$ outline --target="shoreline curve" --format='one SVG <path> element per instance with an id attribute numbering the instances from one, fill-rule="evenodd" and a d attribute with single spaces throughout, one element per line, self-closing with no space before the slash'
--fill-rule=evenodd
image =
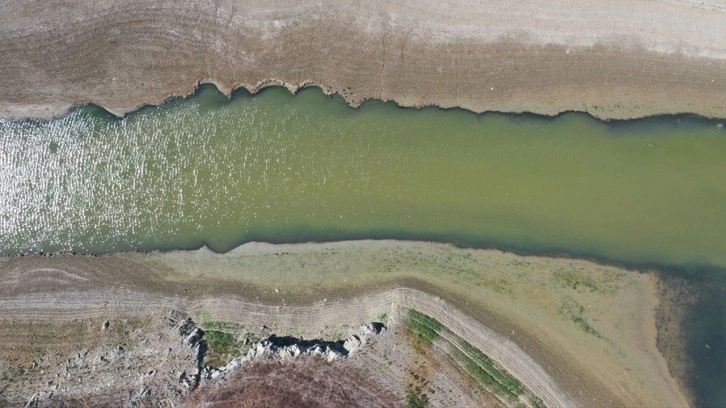
<path id="1" fill-rule="evenodd" d="M 224 88 L 216 81 L 197 82 L 189 93 L 180 95 L 174 94 L 159 100 L 151 100 L 139 103 L 133 107 L 117 109 L 105 106 L 91 100 L 71 104 L 38 116 L 33 115 L 0 117 L 0 121 L 11 122 L 38 121 L 52 121 L 61 119 L 76 110 L 88 106 L 96 106 L 118 119 L 122 119 L 148 107 L 160 107 L 177 99 L 184 99 L 193 98 L 203 87 L 212 86 L 222 95 L 231 100 L 236 92 L 244 91 L 253 96 L 269 88 L 286 88 L 294 97 L 298 92 L 308 89 L 316 89 L 320 91 L 326 96 L 338 96 L 352 109 L 359 109 L 368 102 L 394 103 L 397 108 L 419 110 L 430 108 L 435 108 L 443 110 L 459 110 L 479 115 L 491 114 L 512 115 L 530 115 L 543 118 L 552 119 L 568 114 L 583 114 L 603 123 L 624 122 L 653 119 L 664 117 L 676 117 L 681 116 L 692 117 L 697 120 L 718 121 L 720 126 L 722 121 L 726 121 L 726 112 L 721 116 L 705 116 L 701 114 L 689 111 L 679 112 L 656 112 L 642 116 L 624 117 L 616 116 L 612 117 L 599 115 L 597 111 L 571 109 L 551 112 L 544 112 L 524 110 L 515 111 L 493 110 L 476 111 L 462 106 L 443 106 L 435 104 L 411 105 L 404 105 L 393 99 L 386 100 L 373 98 L 358 100 L 350 100 L 346 96 L 331 88 L 312 81 L 305 81 L 301 83 L 290 83 L 274 79 L 270 79 L 251 86 L 244 84 L 230 88 Z"/>

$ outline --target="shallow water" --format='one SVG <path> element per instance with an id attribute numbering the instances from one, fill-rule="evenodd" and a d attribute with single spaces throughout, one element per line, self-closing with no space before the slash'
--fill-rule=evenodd
<path id="1" fill-rule="evenodd" d="M 701 368 L 693 383 L 705 402 L 723 399 L 726 334 L 723 270 L 726 266 L 726 131 L 717 127 L 718 122 L 684 117 L 668 117 L 606 124 L 583 114 L 567 114 L 551 119 L 527 115 L 474 114 L 459 110 L 401 109 L 391 104 L 370 101 L 357 111 L 313 88 L 294 97 L 278 87 L 254 96 L 241 92 L 230 101 L 211 87 L 203 87 L 194 97 L 144 109 L 120 120 L 93 106 L 79 108 L 64 118 L 46 122 L 0 122 L 0 254 L 69 251 L 89 253 L 200 247 L 203 243 L 221 252 L 247 241 L 293 242 L 369 238 L 396 238 L 442 240 L 472 246 L 492 246 L 532 253 L 563 253 L 631 264 L 658 264 L 705 280 L 709 273 L 714 284 L 694 312 L 688 347 Z"/>

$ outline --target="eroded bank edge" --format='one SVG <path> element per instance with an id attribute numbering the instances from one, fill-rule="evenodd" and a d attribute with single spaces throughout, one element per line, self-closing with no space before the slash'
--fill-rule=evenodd
<path id="1" fill-rule="evenodd" d="M 717 121 L 721 130 L 726 123 L 726 117 L 713 116 L 697 111 L 675 111 L 671 110 L 653 111 L 644 111 L 637 114 L 628 114 L 624 113 L 608 115 L 596 107 L 586 106 L 582 109 L 575 108 L 558 110 L 534 109 L 516 109 L 510 110 L 484 109 L 480 110 L 458 105 L 442 104 L 428 104 L 406 103 L 397 98 L 383 99 L 372 97 L 357 99 L 352 98 L 340 90 L 312 80 L 292 82 L 272 78 L 252 84 L 238 83 L 230 87 L 214 80 L 198 80 L 184 93 L 170 93 L 164 97 L 142 101 L 131 107 L 123 108 L 112 108 L 99 103 L 92 99 L 80 100 L 73 103 L 51 107 L 47 105 L 20 106 L 0 112 L 0 121 L 11 122 L 38 121 L 46 122 L 60 119 L 85 106 L 95 106 L 120 119 L 149 107 L 159 107 L 178 99 L 187 99 L 195 96 L 204 86 L 214 86 L 219 93 L 231 99 L 240 91 L 245 91 L 253 96 L 268 88 L 278 87 L 286 89 L 293 95 L 302 90 L 312 88 L 320 90 L 324 95 L 340 97 L 351 109 L 360 109 L 366 102 L 377 101 L 387 103 L 393 103 L 397 108 L 412 109 L 438 108 L 444 110 L 459 110 L 477 114 L 497 114 L 517 116 L 524 115 L 552 119 L 570 113 L 585 114 L 603 123 L 625 123 L 633 121 L 656 119 L 663 117 L 688 117 L 700 120 Z"/>

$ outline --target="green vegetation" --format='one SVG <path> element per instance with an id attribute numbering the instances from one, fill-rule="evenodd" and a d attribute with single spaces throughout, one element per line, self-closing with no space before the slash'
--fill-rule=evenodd
<path id="1" fill-rule="evenodd" d="M 420 352 L 432 343 L 438 339 L 445 342 L 450 358 L 481 386 L 491 393 L 501 398 L 511 401 L 518 401 L 522 398 L 526 398 L 535 407 L 544 407 L 543 402 L 526 389 L 521 382 L 508 373 L 494 361 L 472 345 L 454 334 L 435 319 L 415 310 L 410 310 L 406 322 L 406 328 L 414 337 L 414 349 Z M 410 407 L 425 406 L 426 400 L 418 377 L 412 374 L 413 378 L 406 396 L 406 404 Z"/>
<path id="2" fill-rule="evenodd" d="M 568 269 L 563 271 L 558 271 L 554 273 L 554 279 L 564 287 L 569 287 L 573 289 L 586 288 L 591 292 L 597 292 L 598 288 L 593 279 L 584 272 L 579 272 Z"/>
<path id="3" fill-rule="evenodd" d="M 587 322 L 580 316 L 573 316 L 573 322 L 579 327 L 587 333 L 595 335 L 599 337 L 599 333 Z"/>
<path id="4" fill-rule="evenodd" d="M 204 365 L 207 365 L 213 368 L 218 368 L 222 366 L 238 355 L 242 345 L 233 334 L 214 330 L 205 332 L 204 337 L 208 348 L 204 358 Z"/>
<path id="5" fill-rule="evenodd" d="M 214 368 L 222 366 L 237 357 L 245 353 L 249 350 L 250 346 L 262 340 L 258 333 L 249 332 L 244 326 L 236 323 L 220 321 L 206 320 L 201 326 L 205 333 L 204 338 L 208 347 L 207 354 L 205 355 L 204 364 Z"/>
<path id="6" fill-rule="evenodd" d="M 525 389 L 520 382 L 506 372 L 487 356 L 467 342 L 462 339 L 459 343 L 462 349 L 471 362 L 472 362 L 488 375 L 508 393 L 515 397 L 525 393 Z"/>
<path id="7" fill-rule="evenodd" d="M 2 371 L 0 375 L 0 381 L 5 382 L 13 382 L 16 377 L 20 377 L 26 374 L 29 370 L 29 368 L 23 365 L 15 365 L 13 366 L 5 367 Z"/>
<path id="8" fill-rule="evenodd" d="M 406 327 L 409 331 L 429 342 L 431 342 L 439 336 L 439 332 L 445 327 L 436 320 L 424 314 L 414 310 L 410 310 L 408 316 Z"/>
<path id="9" fill-rule="evenodd" d="M 348 337 L 343 327 L 337 325 L 333 325 L 325 324 L 323 331 L 323 337 L 328 341 L 343 341 Z"/>
<path id="10" fill-rule="evenodd" d="M 428 387 L 428 379 L 430 375 L 431 367 L 436 365 L 429 359 L 429 350 L 433 341 L 439 336 L 438 332 L 445 329 L 443 325 L 434 319 L 424 314 L 411 309 L 408 313 L 405 326 L 409 334 L 415 358 L 415 362 L 408 374 L 408 387 L 405 398 L 406 407 L 411 408 L 421 408 L 428 405 L 428 394 L 433 391 Z"/>
<path id="11" fill-rule="evenodd" d="M 238 332 L 243 331 L 244 327 L 240 325 L 235 323 L 216 321 L 210 321 L 203 323 L 202 328 L 205 330 L 211 330 L 229 332 Z"/>
<path id="12" fill-rule="evenodd" d="M 388 314 L 386 313 L 384 313 L 378 317 L 378 320 L 385 325 L 388 325 Z"/>
<path id="13" fill-rule="evenodd" d="M 601 335 L 587 322 L 583 316 L 586 308 L 568 297 L 560 307 L 560 314 L 570 319 L 582 330 L 597 337 L 601 337 Z"/>
<path id="14" fill-rule="evenodd" d="M 428 404 L 428 397 L 423 391 L 421 387 L 415 385 L 408 388 L 405 397 L 405 404 L 407 408 L 425 408 Z"/>

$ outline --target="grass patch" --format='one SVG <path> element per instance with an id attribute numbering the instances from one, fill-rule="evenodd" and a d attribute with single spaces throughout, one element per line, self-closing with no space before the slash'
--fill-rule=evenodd
<path id="1" fill-rule="evenodd" d="M 408 373 L 408 385 L 405 396 L 405 406 L 408 408 L 420 408 L 425 407 L 429 404 L 428 394 L 432 392 L 428 385 L 428 380 L 431 374 L 431 370 L 437 365 L 430 359 L 429 352 L 433 340 L 439 337 L 439 332 L 446 328 L 434 319 L 414 310 L 410 310 L 405 321 L 405 326 L 413 349 L 414 357 L 414 363 Z"/>
<path id="2" fill-rule="evenodd" d="M 465 365 L 468 366 L 470 373 L 479 380 L 484 382 L 493 386 L 498 394 L 507 396 L 514 399 L 525 393 L 525 389 L 521 383 L 502 369 L 492 360 L 478 349 L 462 339 L 459 339 L 459 346 L 464 350 Z"/>
<path id="3" fill-rule="evenodd" d="M 439 332 L 443 330 L 444 326 L 436 320 L 424 314 L 412 309 L 409 312 L 406 327 L 410 332 L 424 340 L 430 342 L 434 340 L 439 336 Z"/>
<path id="4" fill-rule="evenodd" d="M 344 341 L 348 337 L 346 333 L 342 327 L 335 325 L 328 325 L 326 324 L 323 329 L 323 336 L 325 340 L 334 342 L 339 341 Z"/>
<path id="5" fill-rule="evenodd" d="M 243 326 L 234 323 L 217 321 L 210 321 L 204 323 L 202 327 L 205 330 L 215 331 L 234 332 L 242 331 L 244 329 Z"/>
<path id="6" fill-rule="evenodd" d="M 513 377 L 487 356 L 469 343 L 464 340 L 457 337 L 460 349 L 451 346 L 451 358 L 459 362 L 466 372 L 478 383 L 488 391 L 497 396 L 513 401 L 518 401 L 522 398 L 526 398 L 534 408 L 544 408 L 544 404 L 542 400 L 538 398 L 526 389 L 520 381 Z"/>
<path id="7" fill-rule="evenodd" d="M 577 272 L 569 269 L 567 270 L 561 270 L 554 273 L 554 280 L 564 287 L 568 287 L 573 289 L 586 288 L 591 292 L 599 292 L 599 288 L 593 279 L 584 272 Z"/>
<path id="8" fill-rule="evenodd" d="M 569 298 L 566 298 L 559 310 L 560 314 L 572 320 L 579 328 L 587 333 L 598 337 L 602 336 L 587 322 L 583 316 L 585 312 L 585 308 L 581 305 Z"/>
<path id="9" fill-rule="evenodd" d="M 262 338 L 259 334 L 253 333 L 249 333 L 249 332 L 244 335 L 244 341 L 245 345 L 251 345 L 259 342 L 263 339 Z"/>
<path id="10" fill-rule="evenodd" d="M 599 333 L 586 321 L 580 316 L 574 316 L 572 319 L 575 324 L 581 329 L 590 334 L 594 335 L 599 336 Z"/>
<path id="11" fill-rule="evenodd" d="M 13 366 L 7 367 L 1 372 L 0 377 L 0 382 L 13 382 L 16 378 L 24 376 L 29 370 L 28 368 L 22 365 L 15 365 Z M 0 389 L 0 394 L 2 393 L 2 389 Z"/>
<path id="12" fill-rule="evenodd" d="M 227 363 L 238 355 L 242 345 L 233 334 L 220 331 L 212 330 L 205 332 L 204 336 L 207 346 L 207 351 L 204 357 L 204 365 L 207 365 L 213 368 L 219 368 Z"/>

